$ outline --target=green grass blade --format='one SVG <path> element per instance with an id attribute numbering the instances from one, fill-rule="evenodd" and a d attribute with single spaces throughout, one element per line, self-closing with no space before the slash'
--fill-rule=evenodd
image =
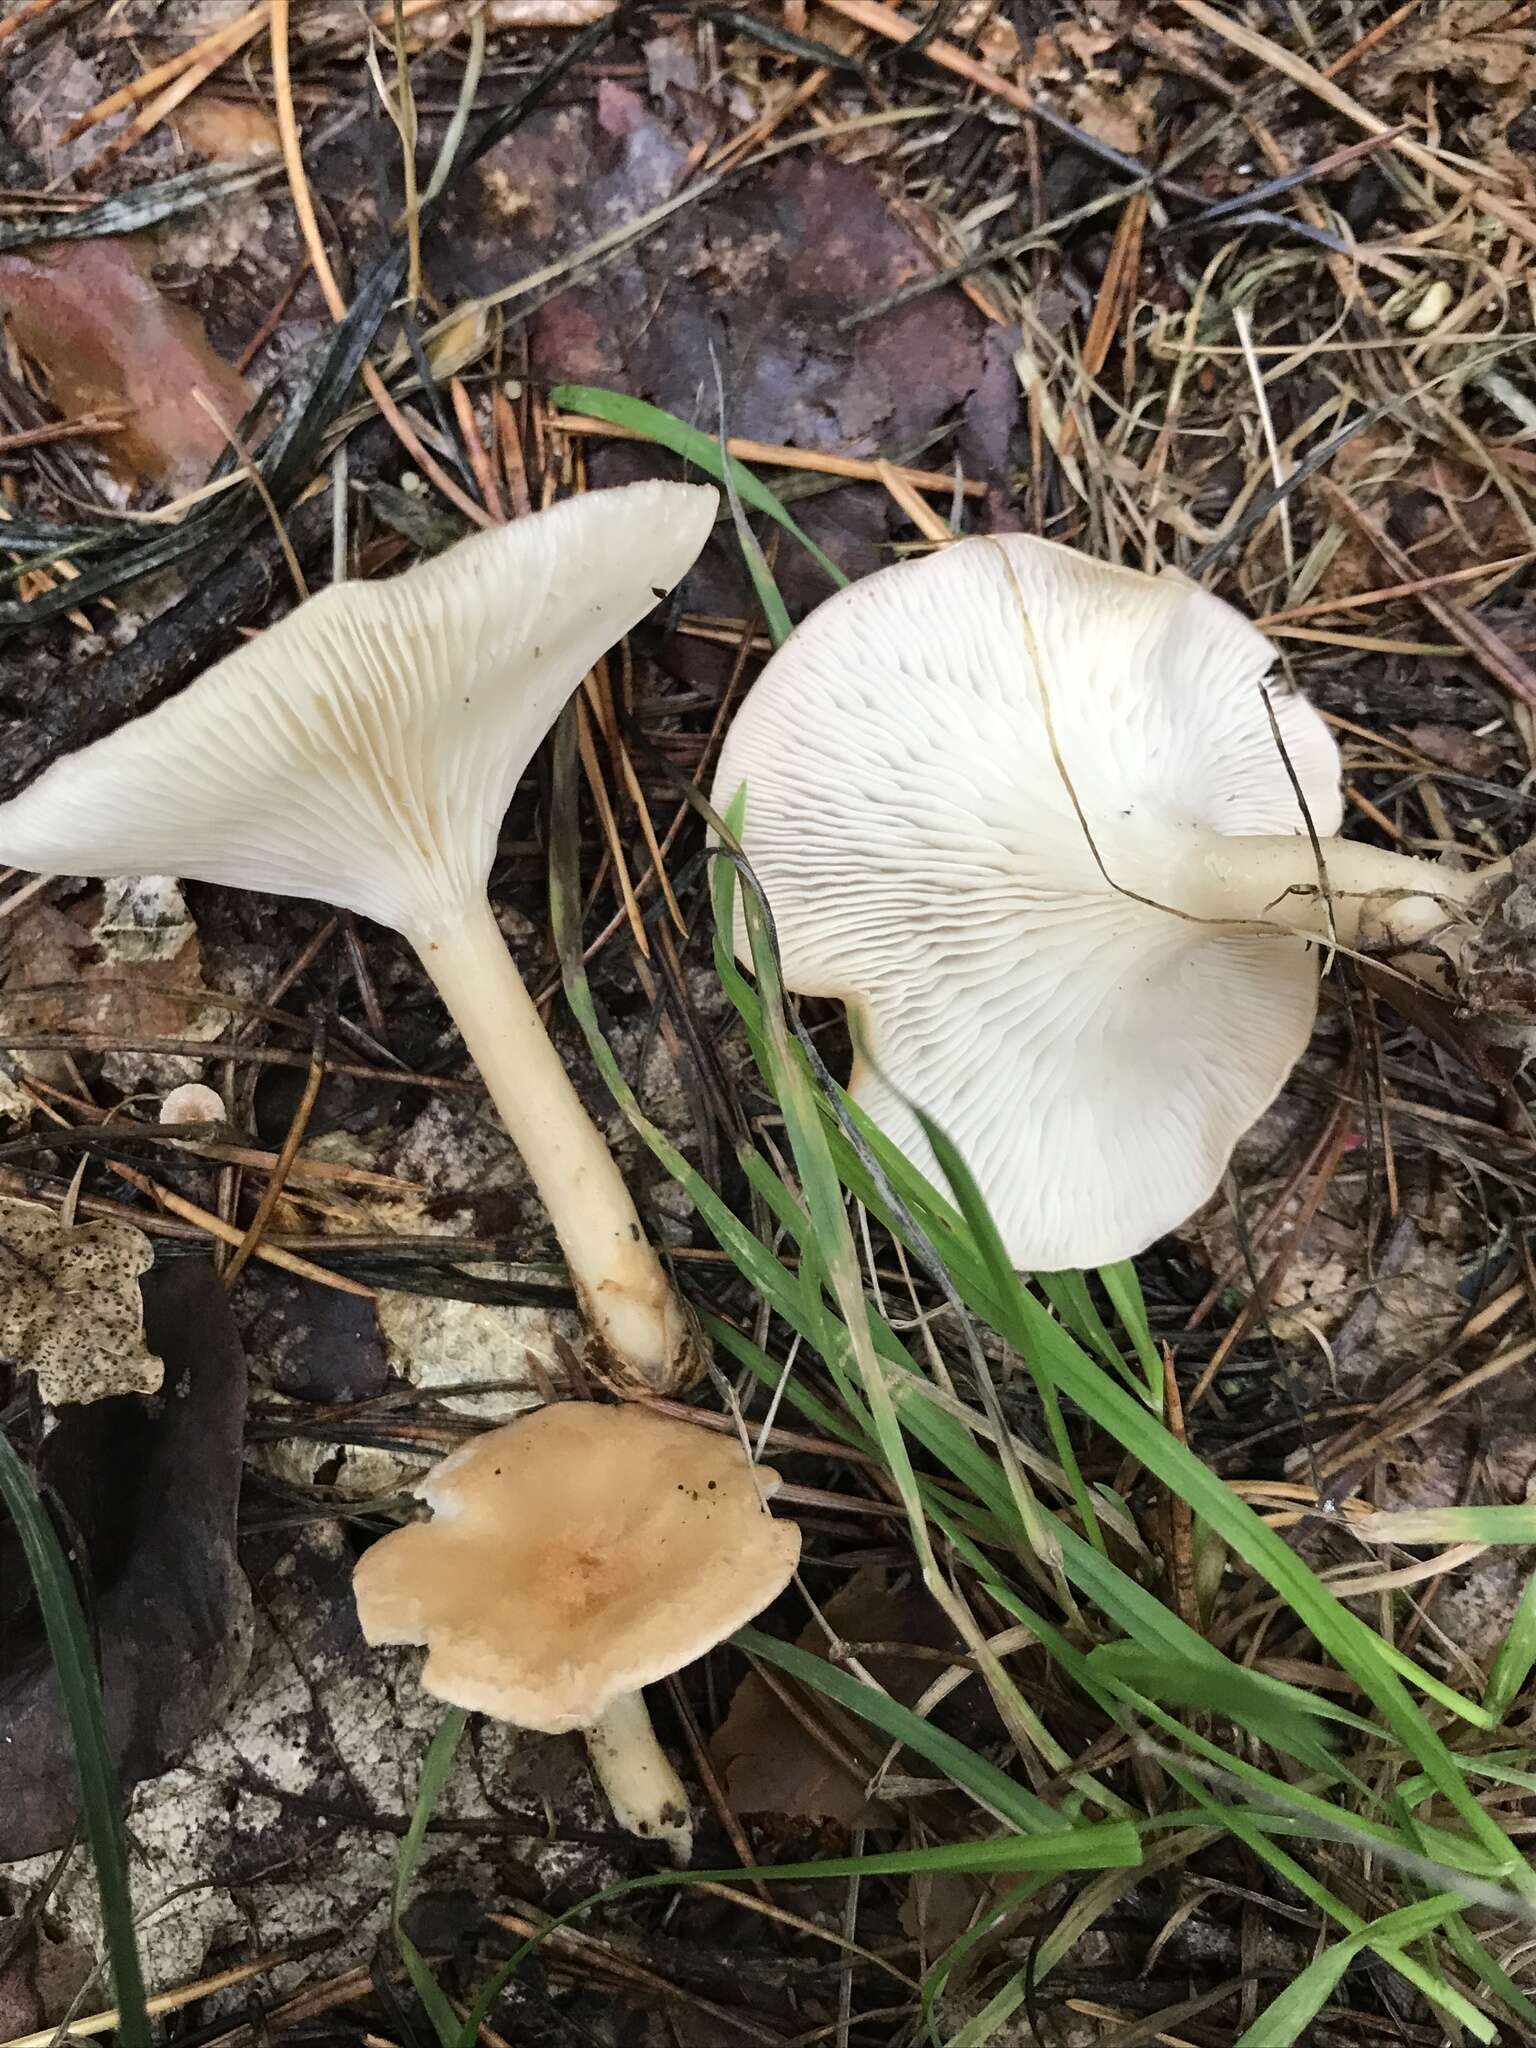
<path id="1" fill-rule="evenodd" d="M 1061 1814 L 975 1752 L 879 1691 L 821 1658 L 748 1628 L 737 1632 L 733 1642 L 821 1694 L 924 1757 L 989 1812 L 1027 1834 L 1055 1832 L 1061 1825 Z"/>
<path id="2" fill-rule="evenodd" d="M 1366 1951 L 1382 1944 L 1414 1941 L 1439 1926 L 1457 1911 L 1460 1902 L 1444 1894 L 1386 1914 L 1326 1949 L 1257 2017 L 1236 2042 L 1236 2048 L 1293 2048 L 1353 1963 Z"/>
<path id="3" fill-rule="evenodd" d="M 1310 1870 L 1269 1838 L 1273 1817 L 1215 1801 L 1197 1779 L 1164 1758 L 1164 1767 L 1172 1778 L 1231 1833 L 1324 1914 L 1351 1935 L 1367 1935 L 1366 1944 L 1427 1999 L 1455 2019 L 1480 2042 L 1491 2042 L 1496 2028 L 1451 1983 L 1406 1953 L 1398 1941 L 1369 1935 L 1367 1923 L 1313 1875 Z"/>
<path id="4" fill-rule="evenodd" d="M 392 1915 L 397 1925 L 404 1910 L 425 1839 L 426 1831 L 451 1771 L 468 1716 L 461 1708 L 452 1708 L 444 1717 L 434 1735 L 425 1759 L 409 1827 L 401 1843 L 392 1898 Z"/>
<path id="5" fill-rule="evenodd" d="M 1099 1277 L 1114 1306 L 1122 1327 L 1131 1340 L 1146 1376 L 1149 1404 L 1161 1414 L 1163 1398 L 1163 1369 L 1162 1358 L 1149 1325 L 1138 1277 L 1131 1261 L 1126 1260 L 1100 1269 Z"/>
<path id="6" fill-rule="evenodd" d="M 1517 1608 L 1491 1668 L 1482 1704 L 1496 1726 L 1501 1724 L 1522 1691 L 1536 1661 L 1536 1570 L 1527 1579 Z"/>
<path id="7" fill-rule="evenodd" d="M 837 1857 L 784 1865 L 754 1865 L 744 1869 L 689 1872 L 676 1877 L 660 1874 L 669 1882 L 753 1883 L 759 1880 L 804 1882 L 824 1879 L 889 1875 L 1021 1873 L 1058 1874 L 1069 1871 L 1136 1868 L 1142 1859 L 1138 1830 L 1125 1821 L 1075 1825 L 1032 1836 L 1014 1835 L 852 1857 Z"/>
<path id="8" fill-rule="evenodd" d="M 559 407 L 632 430 L 668 449 L 723 484 L 730 480 L 743 503 L 777 521 L 806 551 L 835 585 L 844 588 L 850 580 L 806 533 L 769 488 L 748 467 L 725 453 L 719 440 L 658 407 L 628 395 L 601 387 L 561 383 L 552 388 L 550 396 Z"/>
<path id="9" fill-rule="evenodd" d="M 410 1824 L 400 1848 L 392 1897 L 392 1930 L 399 1953 L 442 2048 L 457 2048 L 462 2024 L 427 1964 L 401 1922 L 425 1839 L 427 1827 L 450 1774 L 467 1719 L 465 1711 L 454 1707 L 443 1719 L 433 1737 L 424 1762 Z"/>
<path id="10" fill-rule="evenodd" d="M 1490 1989 L 1529 2030 L 1536 2031 L 1536 2003 L 1516 1984 L 1476 1938 L 1463 1919 L 1453 1919 L 1445 1926 L 1445 1939 L 1460 1961 Z"/>
<path id="11" fill-rule="evenodd" d="M 102 1695 L 87 1625 L 64 1551 L 23 1463 L 4 1434 L 0 1431 L 0 1498 L 18 1533 L 40 1611 L 69 1728 L 84 1826 L 91 1847 L 119 2018 L 116 2036 L 122 2048 L 149 2048 L 151 2035 L 134 1921 L 118 1783 L 108 1738 Z"/>
<path id="12" fill-rule="evenodd" d="M 1185 1501 L 1292 1606 L 1327 1652 L 1357 1679 L 1399 1740 L 1519 1888 L 1536 1895 L 1536 1878 L 1511 1840 L 1471 1793 L 1455 1761 L 1397 1676 L 1398 1653 L 1344 1607 L 1288 1545 L 1228 1487 L 1107 1374 L 1093 1364 L 1017 1281 L 1001 1331 L 1026 1356 L 1038 1348 L 1053 1379 L 1085 1412 Z M 943 1132 L 924 1117 L 922 1124 L 978 1243 L 994 1245 L 994 1259 L 1007 1259 L 973 1177 Z"/>

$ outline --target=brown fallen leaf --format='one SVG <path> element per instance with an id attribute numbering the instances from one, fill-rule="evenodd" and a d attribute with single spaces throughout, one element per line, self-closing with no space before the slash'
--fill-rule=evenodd
<path id="1" fill-rule="evenodd" d="M 54 244 L 0 254 L 0 307 L 16 343 L 47 375 L 55 408 L 66 417 L 124 408 L 123 428 L 101 443 L 104 457 L 122 481 L 149 480 L 175 492 L 190 488 L 202 480 L 225 446 L 225 437 L 192 395 L 201 390 L 228 424 L 237 424 L 249 401 L 246 386 L 234 369 L 213 351 L 195 314 L 164 296 L 152 278 L 150 244 L 134 236 Z"/>
<path id="2" fill-rule="evenodd" d="M 915 1875 L 909 1882 L 908 1892 L 898 1912 L 902 1929 L 916 1942 L 922 1955 L 929 1958 L 945 1952 L 973 1922 L 979 1903 L 995 1888 L 989 1882 L 964 1873 L 940 1871 Z"/>
<path id="3" fill-rule="evenodd" d="M 104 1032 L 119 1040 L 166 1038 L 210 1040 L 226 1026 L 228 1014 L 204 984 L 199 939 L 177 884 L 163 876 L 109 882 L 64 912 L 43 900 L 26 908 L 12 927 L 11 968 L 0 991 L 0 1026 L 22 1033 L 55 1032 L 92 1036 Z"/>
<path id="4" fill-rule="evenodd" d="M 1454 726 L 1426 723 L 1402 729 L 1402 738 L 1436 764 L 1464 775 L 1486 779 L 1495 775 L 1506 757 L 1497 738 Z"/>
<path id="5" fill-rule="evenodd" d="M 47 1213 L 20 1202 L 0 1198 L 0 1354 L 35 1376 L 42 1398 L 51 1405 L 92 1402 L 115 1395 L 156 1393 L 162 1381 L 162 1363 L 145 1345 L 139 1278 L 153 1262 L 151 1241 L 131 1225 L 109 1220 L 66 1229 Z"/>
<path id="6" fill-rule="evenodd" d="M 1405 118 L 1405 98 L 1416 103 L 1424 93 L 1451 87 L 1463 102 L 1455 143 L 1461 160 L 1477 162 L 1482 176 L 1507 183 L 1516 192 L 1529 189 L 1530 151 L 1517 124 L 1536 98 L 1536 25 L 1529 8 L 1502 0 L 1447 0 L 1436 15 L 1423 6 L 1416 8 L 1390 42 L 1362 63 L 1355 82 L 1362 101 L 1390 122 Z"/>
<path id="7" fill-rule="evenodd" d="M 1364 508 L 1387 508 L 1389 535 L 1411 554 L 1416 571 L 1427 577 L 1457 571 L 1478 560 L 1492 560 L 1521 551 L 1528 544 L 1524 527 L 1489 478 L 1470 463 L 1438 450 L 1418 459 L 1401 431 L 1383 422 L 1364 429 L 1337 450 L 1331 472 L 1334 481 Z M 1380 586 L 1385 579 L 1380 559 L 1367 540 L 1349 529 L 1319 579 L 1319 596 L 1342 597 Z"/>
<path id="8" fill-rule="evenodd" d="M 193 96 L 173 118 L 173 125 L 183 145 L 192 152 L 215 161 L 240 163 L 279 153 L 280 139 L 275 120 L 261 106 L 201 93 Z"/>
<path id="9" fill-rule="evenodd" d="M 1384 60 L 1376 75 L 1387 83 L 1397 83 L 1405 77 L 1448 77 L 1486 86 L 1513 115 L 1529 105 L 1536 88 L 1536 28 L 1528 9 L 1511 5 L 1508 0 L 1450 0 L 1436 19 L 1409 35 Z"/>
<path id="10" fill-rule="evenodd" d="M 737 1814 L 772 1813 L 791 1819 L 834 1822 L 843 1826 L 894 1824 L 892 1808 L 867 1796 L 866 1782 L 842 1767 L 755 1673 L 740 1684 L 709 1747 L 730 1804 Z M 939 1609 L 920 1590 L 892 1591 L 878 1572 L 861 1570 L 823 1606 L 828 1622 L 850 1640 L 946 1646 L 953 1642 L 952 1631 Z M 896 1700 L 911 1705 L 941 1669 L 929 1661 L 892 1654 L 860 1658 Z M 879 1757 L 884 1747 L 868 1726 L 816 1696 L 815 1711 L 845 1750 Z M 814 1623 L 802 1634 L 797 1647 L 815 1656 L 824 1652 L 824 1636 Z"/>

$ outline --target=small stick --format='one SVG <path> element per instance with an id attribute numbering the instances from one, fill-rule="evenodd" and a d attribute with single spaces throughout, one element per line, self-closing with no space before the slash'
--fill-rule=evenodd
<path id="1" fill-rule="evenodd" d="M 470 465 L 487 510 L 498 523 L 504 522 L 506 516 L 493 465 L 479 433 L 471 400 L 461 377 L 452 377 L 449 387 L 455 416 Z"/>
<path id="2" fill-rule="evenodd" d="M 1186 1626 L 1199 1633 L 1200 1625 L 1193 1559 L 1193 1510 L 1177 1488 L 1169 1487 L 1168 1504 L 1170 1531 L 1170 1575 L 1174 1589 L 1176 1610 Z M 1165 1409 L 1171 1434 L 1187 1449 L 1187 1437 L 1182 1404 L 1171 1346 L 1163 1345 Z"/>
<path id="3" fill-rule="evenodd" d="M 1375 589 L 1351 596 L 1320 599 L 1261 616 L 1253 622 L 1259 630 L 1267 630 L 1275 625 L 1334 612 L 1363 609 L 1398 599 L 1419 596 L 1430 590 L 1516 570 L 1536 560 L 1535 550 L 1483 564 L 1476 564 Z M 1378 735 L 1363 733 L 1364 738 L 1379 739 Z"/>
<path id="4" fill-rule="evenodd" d="M 148 1177 L 115 1161 L 108 1161 L 111 1170 L 130 1185 L 167 1209 L 171 1214 L 198 1225 L 202 1230 L 227 1244 L 238 1248 L 246 1233 L 211 1212 L 163 1187 Z M 372 1300 L 376 1298 L 374 1290 L 272 1245 L 262 1244 L 255 1249 L 255 1256 L 286 1271 L 333 1289 Z"/>
<path id="5" fill-rule="evenodd" d="M 1416 594 L 1426 610 L 1452 633 L 1494 678 L 1528 705 L 1536 705 L 1536 672 L 1497 634 L 1460 603 L 1431 589 L 1421 589 Z M 1361 537 L 1370 542 L 1390 570 L 1405 581 L 1412 580 L 1414 565 L 1410 557 L 1339 487 L 1320 475 L 1316 483 L 1332 509 Z"/>
<path id="6" fill-rule="evenodd" d="M 345 319 L 347 308 L 322 238 L 304 167 L 292 85 L 289 44 L 291 0 L 270 0 L 273 92 L 284 164 L 298 223 L 330 315 L 338 324 Z M 365 387 L 402 445 L 441 494 L 475 524 L 483 528 L 496 524 L 491 515 L 453 481 L 424 447 L 374 365 L 364 361 L 361 372 Z"/>
<path id="7" fill-rule="evenodd" d="M 907 518 L 927 540 L 940 545 L 952 542 L 956 537 L 949 525 L 910 485 L 889 463 L 879 462 L 876 466 L 882 483 L 890 496 Z"/>
<path id="8" fill-rule="evenodd" d="M 1037 112 L 1035 99 L 1020 86 L 945 40 L 935 37 L 921 43 L 922 54 L 933 63 L 983 89 L 1026 115 Z M 834 12 L 901 46 L 920 36 L 919 26 L 876 0 L 822 0 Z"/>
<path id="9" fill-rule="evenodd" d="M 275 501 L 253 455 L 235 428 L 226 423 L 217 409 L 200 387 L 194 387 L 191 395 L 210 420 L 219 428 L 234 451 L 248 480 L 252 484 L 261 500 L 275 533 L 299 601 L 305 602 L 310 594 L 300 563 Z"/>
<path id="10" fill-rule="evenodd" d="M 290 1960 L 294 1953 L 292 1947 L 267 1952 L 249 1962 L 148 1998 L 144 2007 L 151 2018 L 174 2012 L 205 1998 L 237 1986 Z M 7 2040 L 2 2048 L 51 2048 L 62 2033 L 66 2038 L 95 2036 L 118 2030 L 122 2019 L 116 2008 L 87 2016 L 71 2018 L 61 2027 L 56 2025 Z"/>
<path id="11" fill-rule="evenodd" d="M 1293 1227 L 1200 1374 L 1183 1409 L 1191 1410 L 1202 1402 L 1238 1342 L 1269 1307 L 1273 1294 L 1321 1206 L 1351 1136 L 1352 1126 L 1347 1109 L 1338 1116 L 1312 1186 L 1303 1199 Z"/>
<path id="12" fill-rule="evenodd" d="M 729 169 L 772 136 L 790 114 L 815 99 L 831 77 L 829 67 L 819 66 L 773 107 L 753 121 L 705 161 L 704 168 L 708 173 L 716 173 Z"/>
<path id="13" fill-rule="evenodd" d="M 261 1249 L 264 1234 L 301 1147 L 325 1073 L 323 1029 L 317 1028 L 308 1076 L 285 1138 L 249 1226 L 226 1266 L 222 1278 L 226 1290 L 232 1288 L 250 1257 Z"/>
<path id="14" fill-rule="evenodd" d="M 310 255 L 306 250 L 272 308 L 235 363 L 236 372 L 243 376 L 261 350 L 272 337 L 311 267 Z"/>
<path id="15" fill-rule="evenodd" d="M 578 748 L 614 863 L 615 871 L 635 943 L 643 956 L 649 958 L 651 949 L 642 914 L 639 909 L 631 876 L 624 856 L 622 839 L 596 754 L 587 703 L 584 698 L 577 698 Z"/>
<path id="16" fill-rule="evenodd" d="M 877 460 L 856 458 L 730 436 L 725 443 L 725 452 L 739 460 L 845 478 L 854 481 L 883 482 L 882 467 L 889 468 L 912 488 L 949 497 L 955 489 L 954 475 L 887 464 Z M 651 438 L 640 431 L 582 415 L 550 414 L 546 424 L 561 433 L 644 442 Z M 983 481 L 963 480 L 960 487 L 965 496 L 984 498 L 987 487 Z"/>
<path id="17" fill-rule="evenodd" d="M 514 518 L 526 516 L 531 512 L 531 501 L 525 457 L 515 409 L 501 388 L 496 386 L 492 396 L 493 412 L 501 462 L 511 499 Z"/>
<path id="18" fill-rule="evenodd" d="M 94 413 L 89 413 L 76 418 L 54 422 L 0 436 L 0 454 L 6 454 L 23 449 L 79 437 L 109 435 L 122 430 L 122 418 L 110 418 Z"/>
<path id="19" fill-rule="evenodd" d="M 1121 213 L 1082 351 L 1083 378 L 1090 383 L 1102 370 L 1119 323 L 1134 301 L 1147 208 L 1146 191 L 1132 191 Z M 1060 452 L 1070 456 L 1081 437 L 1075 410 L 1069 410 L 1063 423 Z"/>
<path id="20" fill-rule="evenodd" d="M 212 32 L 207 38 L 157 65 L 93 105 L 65 128 L 59 140 L 69 143 L 103 121 L 148 98 L 201 61 L 216 48 L 223 48 L 230 55 L 257 34 L 268 16 L 267 0 L 261 0 L 261 4 Z"/>
<path id="21" fill-rule="evenodd" d="M 1368 134 L 1385 135 L 1390 125 L 1368 110 L 1307 61 L 1240 21 L 1227 16 L 1203 0 L 1174 0 L 1183 12 L 1209 31 L 1280 74 Z M 1450 164 L 1431 149 L 1399 135 L 1389 146 L 1426 176 L 1470 200 L 1526 242 L 1536 245 L 1536 226 L 1508 203 L 1487 192 L 1474 177 Z M 828 4 L 843 12 L 856 0 L 826 0 Z"/>
<path id="22" fill-rule="evenodd" d="M 213 48 L 203 45 L 204 54 L 143 108 L 123 130 L 100 150 L 79 174 L 88 183 L 119 158 L 137 141 L 150 132 L 189 97 L 247 43 L 252 40 L 261 26 L 260 22 L 237 39 Z"/>
<path id="23" fill-rule="evenodd" d="M 1323 69 L 1322 76 L 1331 81 L 1387 36 L 1419 7 L 1421 0 L 1403 0 L 1403 3 L 1364 34 L 1350 47 Z"/>
<path id="24" fill-rule="evenodd" d="M 0 20 L 0 41 L 4 41 L 14 32 L 39 17 L 55 4 L 55 0 L 28 0 L 26 4 Z"/>

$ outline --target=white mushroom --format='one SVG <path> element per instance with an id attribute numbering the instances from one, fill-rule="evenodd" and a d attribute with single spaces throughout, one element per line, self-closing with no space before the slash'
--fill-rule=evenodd
<path id="1" fill-rule="evenodd" d="M 693 1323 L 667 1281 L 605 1143 L 579 1099 L 512 962 L 485 894 L 499 826 L 518 781 L 563 704 L 594 662 L 684 576 L 709 534 L 717 502 L 712 488 L 655 482 L 587 495 L 467 540 L 393 580 L 332 587 L 212 669 L 171 701 L 57 764 L 0 810 L 0 861 L 61 874 L 161 873 L 321 900 L 367 915 L 403 933 L 438 987 L 547 1207 L 590 1327 L 614 1379 L 661 1389 L 692 1377 L 699 1349 Z"/>
<path id="2" fill-rule="evenodd" d="M 1193 1213 L 1216 1189 L 1236 1141 L 1274 1098 L 1312 1031 L 1321 940 L 1426 942 L 1487 879 L 1341 839 L 1340 757 L 1321 717 L 1300 698 L 1262 690 L 1274 650 L 1235 610 L 1180 578 L 1109 567 L 1044 541 L 974 539 L 873 575 L 819 607 L 770 661 L 726 737 L 713 797 L 722 812 L 745 782 L 744 848 L 775 916 L 787 986 L 847 1003 L 869 1060 L 855 1060 L 852 1095 L 923 1170 L 936 1171 L 911 1102 L 938 1122 L 968 1160 L 1016 1264 L 1039 1271 L 1101 1264 L 1134 1254 Z M 1325 891 L 1307 823 L 1321 840 Z"/>
<path id="3" fill-rule="evenodd" d="M 157 1119 L 163 1125 L 174 1125 L 223 1122 L 227 1113 L 223 1100 L 215 1090 L 203 1083 L 191 1082 L 174 1087 L 163 1097 Z"/>
<path id="4" fill-rule="evenodd" d="M 622 1827 L 639 1836 L 665 1841 L 679 1864 L 689 1860 L 692 1832 L 686 1792 L 655 1736 L 640 1689 L 698 1659 L 761 1610 L 787 1585 L 799 1558 L 799 1529 L 770 1516 L 763 1504 L 780 1483 L 775 1471 L 750 1465 L 738 1441 L 631 1404 L 618 1407 L 574 1401 L 547 1408 L 476 1438 L 437 1465 L 416 1488 L 433 1510 L 432 1519 L 391 1532 L 363 1554 L 353 1579 L 362 1632 L 372 1644 L 427 1643 L 421 1685 L 436 1697 L 534 1731 L 583 1731 L 591 1762 Z"/>

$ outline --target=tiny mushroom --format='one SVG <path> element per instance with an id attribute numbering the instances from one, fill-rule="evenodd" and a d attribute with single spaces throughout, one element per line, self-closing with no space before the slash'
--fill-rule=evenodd
<path id="1" fill-rule="evenodd" d="M 708 487 L 649 481 L 585 495 L 463 541 L 392 580 L 333 586 L 215 666 L 177 697 L 53 766 L 0 810 L 0 862 L 71 875 L 167 874 L 334 903 L 394 927 L 412 944 L 447 1005 L 548 1210 L 597 1349 L 596 1367 L 622 1387 L 669 1390 L 696 1376 L 701 1339 L 647 1240 L 617 1167 L 573 1086 L 510 956 L 485 893 L 502 817 L 539 743 L 591 665 L 685 575 L 710 533 L 718 496 Z"/>
<path id="2" fill-rule="evenodd" d="M 175 1125 L 222 1122 L 227 1117 L 224 1102 L 215 1090 L 203 1083 L 188 1082 L 171 1089 L 162 1099 L 157 1120 L 163 1125 Z"/>
<path id="3" fill-rule="evenodd" d="M 1488 877 L 1342 839 L 1339 752 L 1322 719 L 1303 699 L 1264 686 L 1274 649 L 1236 610 L 1180 577 L 1107 566 L 1048 542 L 1014 536 L 967 540 L 874 574 L 817 608 L 770 661 L 727 734 L 713 793 L 722 814 L 746 784 L 742 845 L 773 912 L 788 987 L 846 1003 L 856 1032 L 852 1096 L 917 1165 L 936 1170 L 913 1105 L 945 1130 L 973 1171 L 1015 1264 L 1035 1271 L 1102 1265 L 1134 1254 L 1190 1216 L 1217 1188 L 1236 1142 L 1275 1097 L 1313 1028 L 1322 949 L 1430 946 L 1467 911 Z"/>
<path id="4" fill-rule="evenodd" d="M 686 1792 L 654 1735 L 640 1689 L 703 1656 L 775 1598 L 792 1578 L 801 1547 L 798 1527 L 770 1516 L 764 1503 L 779 1485 L 777 1473 L 750 1463 L 736 1439 L 631 1405 L 572 1402 L 548 1407 L 476 1438 L 438 1464 L 416 1488 L 434 1514 L 384 1536 L 363 1555 L 353 1576 L 357 1610 L 369 1643 L 428 1645 L 421 1685 L 436 1697 L 532 1731 L 583 1731 L 594 1770 L 622 1827 L 639 1836 L 664 1841 L 680 1865 L 690 1858 L 692 1831 Z"/>

